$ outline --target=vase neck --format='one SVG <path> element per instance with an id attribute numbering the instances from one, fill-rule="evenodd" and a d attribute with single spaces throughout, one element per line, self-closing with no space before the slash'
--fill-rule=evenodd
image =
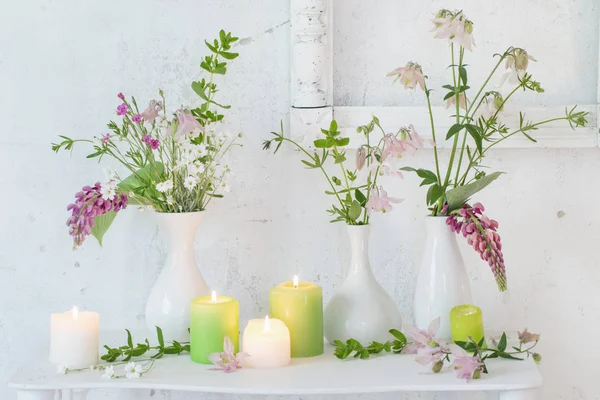
<path id="1" fill-rule="evenodd" d="M 193 248 L 195 236 L 199 225 L 203 217 L 203 212 L 193 212 L 191 213 L 157 213 L 157 218 L 164 236 L 167 241 L 168 241 L 170 249 Z"/>
<path id="2" fill-rule="evenodd" d="M 442 240 L 456 240 L 456 234 L 452 230 L 446 223 L 447 217 L 443 216 L 429 216 L 425 218 L 426 224 L 426 228 L 427 240 L 429 241 L 434 238 L 438 238 Z"/>
<path id="3" fill-rule="evenodd" d="M 351 262 L 349 274 L 356 274 L 365 269 L 370 270 L 369 256 L 368 252 L 369 248 L 369 239 L 370 225 L 364 225 L 354 226 L 348 225 L 347 228 L 348 234 L 350 238 L 351 254 Z"/>

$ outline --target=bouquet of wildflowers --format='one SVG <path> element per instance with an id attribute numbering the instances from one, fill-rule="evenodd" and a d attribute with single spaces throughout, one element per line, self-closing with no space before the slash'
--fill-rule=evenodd
<path id="1" fill-rule="evenodd" d="M 440 166 L 437 147 L 434 142 L 433 151 L 435 162 L 435 171 L 424 169 L 402 168 L 407 171 L 415 172 L 423 179 L 422 186 L 428 186 L 426 201 L 433 216 L 447 216 L 447 223 L 454 232 L 461 233 L 493 270 L 500 292 L 507 289 L 505 268 L 500 237 L 497 232 L 498 223 L 484 215 L 484 207 L 480 203 L 468 204 L 470 198 L 500 176 L 501 172 L 489 173 L 481 163 L 488 151 L 498 144 L 516 135 L 522 135 L 535 143 L 531 134 L 541 126 L 552 122 L 565 120 L 571 127 L 584 126 L 587 122 L 587 113 L 567 108 L 564 115 L 542 121 L 528 121 L 522 112 L 516 127 L 511 127 L 502 121 L 502 112 L 506 103 L 519 91 L 545 92 L 539 82 L 534 80 L 528 71 L 529 61 L 536 61 L 524 48 L 510 47 L 503 53 L 493 55 L 499 59 L 493 69 L 474 96 L 469 94 L 470 89 L 465 54 L 474 48 L 473 24 L 462 11 L 452 11 L 444 9 L 439 11 L 433 20 L 434 37 L 448 40 L 451 59 L 451 63 L 448 68 L 451 72 L 451 81 L 442 87 L 445 92 L 443 99 L 452 111 L 454 122 L 443 138 L 453 141 L 448 165 L 445 170 Z M 430 99 L 433 92 L 427 85 L 427 77 L 418 63 L 410 62 L 388 74 L 406 88 L 415 90 L 418 86 L 426 96 L 430 118 L 432 136 L 435 143 L 437 134 Z M 503 64 L 506 70 L 501 79 L 502 84 L 508 82 L 510 88 L 505 95 L 499 91 L 485 89 Z"/>
<path id="2" fill-rule="evenodd" d="M 206 57 L 199 66 L 209 73 L 209 79 L 193 82 L 191 86 L 202 100 L 202 105 L 195 108 L 181 107 L 169 113 L 163 92 L 159 89 L 159 98 L 151 100 L 146 108 L 141 110 L 133 96 L 129 101 L 122 93 L 117 94 L 121 103 L 115 108 L 119 122 L 111 121 L 108 125 L 110 132 L 93 139 L 72 139 L 61 135 L 62 142 L 51 145 L 56 153 L 61 149 L 70 150 L 76 142 L 90 143 L 94 151 L 86 157 L 101 159 L 106 156 L 118 161 L 128 172 L 128 176 L 123 177 L 112 171 L 104 182 L 84 187 L 75 196 L 75 202 L 66 208 L 72 213 L 67 222 L 75 247 L 80 246 L 88 235 L 92 234 L 101 242 L 104 234 L 120 210 L 131 204 L 149 207 L 159 212 L 176 213 L 203 211 L 212 199 L 221 197 L 228 191 L 227 178 L 231 171 L 225 162 L 225 156 L 241 135 L 230 137 L 224 133 L 221 124 L 224 116 L 216 110 L 231 108 L 215 102 L 217 86 L 213 81 L 215 75 L 225 75 L 227 71 L 227 60 L 235 59 L 239 54 L 228 51 L 237 38 L 221 30 L 218 40 L 206 44 L 212 54 Z"/>
<path id="3" fill-rule="evenodd" d="M 387 133 L 381 125 L 377 117 L 373 116 L 369 124 L 357 127 L 357 132 L 364 137 L 364 143 L 357 149 L 355 163 L 350 163 L 347 159 L 347 149 L 350 143 L 350 138 L 341 136 L 336 120 L 331 121 L 329 129 L 321 129 L 323 136 L 313 142 L 315 150 L 310 151 L 295 141 L 283 135 L 283 125 L 280 132 L 271 132 L 276 137 L 263 142 L 263 149 L 268 150 L 273 143 L 277 143 L 275 154 L 284 142 L 290 143 L 307 158 L 300 161 L 310 169 L 317 169 L 321 171 L 329 186 L 326 194 L 335 198 L 335 202 L 327 212 L 333 216 L 332 222 L 344 222 L 348 225 L 368 225 L 371 211 L 386 213 L 392 210 L 392 203 L 400 203 L 401 199 L 390 197 L 378 181 L 379 176 L 390 175 L 402 178 L 402 173 L 398 168 L 397 163 L 404 154 L 411 154 L 423 147 L 423 140 L 412 126 L 400 128 L 396 133 Z M 333 164 L 332 168 L 338 172 L 334 174 L 325 169 L 329 160 Z M 373 132 L 377 129 L 381 134 L 378 138 Z"/>

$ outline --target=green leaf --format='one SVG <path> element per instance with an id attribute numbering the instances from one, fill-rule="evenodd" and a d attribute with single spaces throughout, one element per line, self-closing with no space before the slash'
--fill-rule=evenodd
<path id="1" fill-rule="evenodd" d="M 342 183 L 340 179 L 335 176 L 331 176 L 333 177 L 331 178 L 333 182 L 337 185 L 341 185 Z"/>
<path id="2" fill-rule="evenodd" d="M 471 196 L 485 188 L 502 174 L 504 172 L 496 172 L 485 176 L 467 185 L 457 187 L 446 192 L 446 201 L 449 207 L 449 211 L 455 210 L 463 206 L 468 201 Z"/>
<path id="3" fill-rule="evenodd" d="M 336 146 L 340 147 L 347 146 L 350 142 L 350 138 L 339 138 L 341 139 L 336 139 L 335 142 Z"/>
<path id="4" fill-rule="evenodd" d="M 506 333 L 503 333 L 498 343 L 497 349 L 501 352 L 503 352 L 506 350 L 507 344 L 507 338 Z"/>
<path id="5" fill-rule="evenodd" d="M 317 168 L 318 166 L 309 162 L 305 160 L 301 160 L 301 162 L 310 168 Z"/>
<path id="6" fill-rule="evenodd" d="M 407 339 L 405 335 L 403 333 L 396 329 L 392 329 L 388 331 L 391 334 L 399 341 L 405 343 L 407 343 Z"/>
<path id="7" fill-rule="evenodd" d="M 102 241 L 104 235 L 112 224 L 117 214 L 113 211 L 110 211 L 102 215 L 94 217 L 94 225 L 91 230 L 92 235 L 96 238 L 102 247 Z"/>
<path id="8" fill-rule="evenodd" d="M 511 354 L 503 352 L 499 352 L 497 353 L 499 357 L 508 359 L 517 360 L 523 360 L 523 358 L 519 358 L 511 355 Z"/>
<path id="9" fill-rule="evenodd" d="M 367 201 L 366 196 L 358 189 L 356 189 L 355 192 L 355 196 L 356 200 L 360 203 L 360 205 L 364 207 Z"/>
<path id="10" fill-rule="evenodd" d="M 447 93 L 443 100 L 445 101 L 446 100 L 450 99 L 452 97 L 456 96 L 455 92 L 453 91 Z"/>
<path id="11" fill-rule="evenodd" d="M 463 85 L 466 85 L 467 83 L 467 72 L 465 67 L 461 66 L 459 68 L 459 75 Z"/>
<path id="12" fill-rule="evenodd" d="M 126 328 L 127 336 L 127 343 L 130 348 L 133 348 L 133 342 L 131 332 L 127 329 Z"/>
<path id="13" fill-rule="evenodd" d="M 468 132 L 473 138 L 476 144 L 478 150 L 480 154 L 481 154 L 483 150 L 482 146 L 483 138 L 482 140 L 482 135 L 479 127 L 475 125 L 469 124 L 468 123 L 465 127 Z"/>
<path id="14" fill-rule="evenodd" d="M 430 205 L 434 204 L 438 199 L 444 195 L 444 191 L 442 187 L 439 184 L 435 183 L 430 186 L 427 193 L 426 198 L 427 204 Z"/>
<path id="15" fill-rule="evenodd" d="M 127 192 L 134 191 L 139 188 L 147 188 L 147 185 L 154 181 L 155 182 L 161 181 L 160 177 L 164 172 L 164 164 L 157 162 L 148 165 L 132 174 L 118 184 L 119 189 Z"/>
<path id="16" fill-rule="evenodd" d="M 157 337 L 160 347 L 164 347 L 164 341 L 162 329 L 156 325 Z"/>
<path id="17" fill-rule="evenodd" d="M 461 124 L 454 124 L 449 130 L 446 137 L 446 140 L 450 139 L 453 136 L 462 130 L 465 127 Z"/>
<path id="18" fill-rule="evenodd" d="M 358 201 L 354 200 L 351 204 L 348 211 L 348 215 L 350 219 L 355 220 L 360 217 L 361 212 L 362 214 L 362 209 L 361 205 Z"/>
<path id="19" fill-rule="evenodd" d="M 330 141 L 327 139 L 318 139 L 313 142 L 315 147 L 318 148 L 327 148 L 331 147 Z"/>
<path id="20" fill-rule="evenodd" d="M 220 52 L 219 54 L 224 58 L 228 60 L 232 60 L 238 57 L 239 55 L 239 53 L 225 52 Z"/>

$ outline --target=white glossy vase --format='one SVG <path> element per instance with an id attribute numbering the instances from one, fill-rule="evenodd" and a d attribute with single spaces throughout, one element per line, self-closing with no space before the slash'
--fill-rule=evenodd
<path id="1" fill-rule="evenodd" d="M 415 326 L 425 330 L 433 319 L 440 317 L 440 327 L 436 337 L 447 340 L 451 339 L 450 310 L 455 306 L 465 304 L 472 304 L 472 300 L 469 282 L 465 267 L 457 242 L 457 236 L 446 223 L 446 217 L 436 217 L 430 216 L 425 219 L 427 233 L 425 246 L 421 261 L 415 293 L 414 308 Z"/>
<path id="2" fill-rule="evenodd" d="M 190 213 L 156 213 L 161 231 L 168 241 L 169 249 L 165 265 L 151 291 L 147 301 L 145 315 L 147 327 L 153 332 L 156 325 L 162 328 L 165 340 L 189 341 L 189 334 L 188 330 L 190 323 L 189 309 L 191 301 L 197 297 L 209 295 L 209 290 L 195 260 L 194 245 L 194 240 L 197 229 L 203 217 L 203 212 L 192 212 Z"/>
<path id="3" fill-rule="evenodd" d="M 327 305 L 324 312 L 324 331 L 326 339 L 330 342 L 352 338 L 356 339 L 362 343 L 369 343 L 373 341 L 385 342 L 390 339 L 389 330 L 393 328 L 402 329 L 402 320 L 398 307 L 392 298 L 376 280 L 371 269 L 368 253 L 370 227 L 366 225 L 360 226 L 347 226 L 351 244 L 351 263 L 348 275 L 342 285 L 337 288 L 332 298 Z"/>

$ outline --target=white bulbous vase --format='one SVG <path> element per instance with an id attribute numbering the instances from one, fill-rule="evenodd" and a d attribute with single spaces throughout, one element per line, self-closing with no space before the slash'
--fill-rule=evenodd
<path id="1" fill-rule="evenodd" d="M 436 337 L 447 340 L 451 340 L 450 310 L 457 305 L 472 304 L 470 286 L 464 262 L 457 244 L 457 236 L 446 223 L 446 217 L 436 217 L 430 216 L 425 219 L 427 235 L 417 280 L 414 303 L 415 326 L 421 329 L 426 329 L 434 318 L 440 317 L 440 327 Z"/>
<path id="2" fill-rule="evenodd" d="M 335 340 L 345 340 L 353 338 L 363 343 L 369 343 L 373 341 L 385 342 L 390 339 L 389 329 L 395 328 L 400 330 L 402 326 L 402 319 L 396 303 L 375 278 L 372 272 L 368 254 L 370 226 L 366 225 L 347 226 L 351 244 L 351 266 L 347 277 L 343 284 L 336 289 L 332 298 L 327 305 L 324 311 L 324 331 L 326 339 L 331 343 Z"/>
<path id="3" fill-rule="evenodd" d="M 209 289 L 195 261 L 194 240 L 198 227 L 203 217 L 203 212 L 191 212 L 189 213 L 156 213 L 156 217 L 159 223 L 163 235 L 167 238 L 169 247 L 166 262 L 147 299 L 145 314 L 146 325 L 151 331 L 155 331 L 155 326 L 161 327 L 166 340 L 189 341 L 190 311 L 190 303 L 194 298 L 210 295 Z"/>

